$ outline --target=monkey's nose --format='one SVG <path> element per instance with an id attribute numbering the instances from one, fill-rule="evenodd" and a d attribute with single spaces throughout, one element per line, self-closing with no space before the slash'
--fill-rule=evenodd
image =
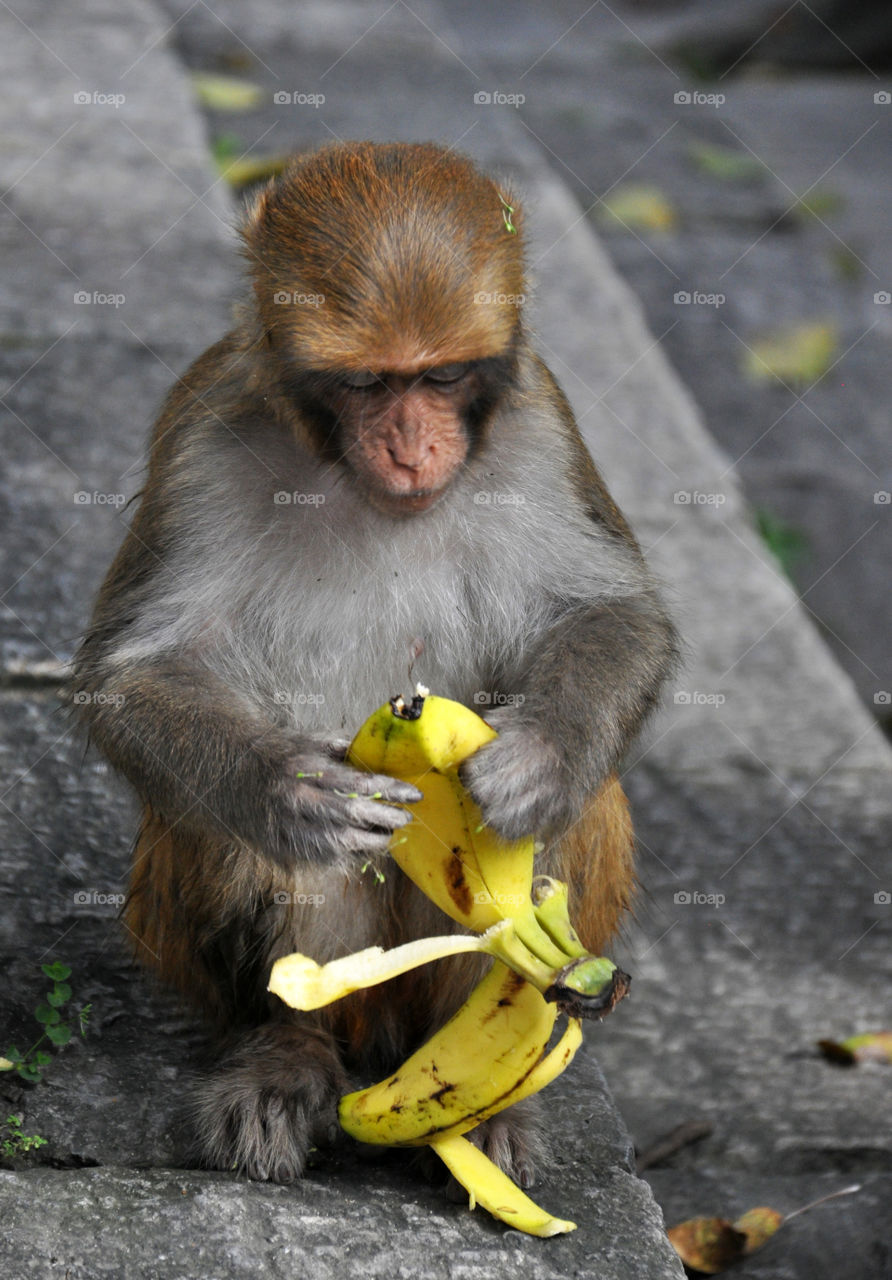
<path id="1" fill-rule="evenodd" d="M 398 445 L 388 445 L 387 450 L 392 462 L 400 468 L 416 472 L 422 468 L 433 450 L 429 447 L 425 449 L 407 449 Z"/>

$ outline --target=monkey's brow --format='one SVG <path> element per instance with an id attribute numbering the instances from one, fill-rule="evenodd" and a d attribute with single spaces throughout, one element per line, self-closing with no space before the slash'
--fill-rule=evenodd
<path id="1" fill-rule="evenodd" d="M 389 378 L 416 379 L 424 377 L 431 373 L 439 370 L 454 369 L 464 371 L 470 371 L 482 361 L 460 360 L 447 360 L 428 364 L 415 368 L 383 368 L 364 366 L 360 368 L 339 370 L 332 376 L 345 375 L 351 375 L 359 373 L 368 373 L 382 381 Z"/>

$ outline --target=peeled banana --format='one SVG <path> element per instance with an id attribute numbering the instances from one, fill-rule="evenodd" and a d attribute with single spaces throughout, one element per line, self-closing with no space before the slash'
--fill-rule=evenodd
<path id="1" fill-rule="evenodd" d="M 549 966 L 563 966 L 566 956 L 537 921 L 530 894 L 535 846 L 533 836 L 514 842 L 504 841 L 483 824 L 482 813 L 459 780 L 458 769 L 465 759 L 498 736 L 478 715 L 458 702 L 426 695 L 426 691 L 417 693 L 410 706 L 397 698 L 370 717 L 355 737 L 346 759 L 356 767 L 413 782 L 424 796 L 411 806 L 413 821 L 390 851 L 397 864 L 443 911 L 460 924 L 480 932 L 509 917 L 519 938 Z"/>
<path id="2" fill-rule="evenodd" d="M 376 947 L 321 965 L 302 955 L 285 956 L 273 968 L 269 988 L 294 1008 L 313 1009 L 436 958 L 475 950 L 493 955 L 492 967 L 454 1016 L 389 1078 L 341 1098 L 338 1117 L 344 1130 L 365 1143 L 432 1147 L 470 1194 L 470 1208 L 477 1203 L 515 1228 L 543 1237 L 575 1229 L 575 1224 L 552 1216 L 536 1205 L 463 1134 L 497 1112 L 539 1091 L 567 1067 L 582 1040 L 580 1017 L 604 1016 L 625 995 L 629 980 L 609 959 L 589 956 L 570 923 L 566 886 L 545 876 L 533 881 L 534 839 L 506 843 L 484 825 L 479 809 L 463 787 L 457 771 L 463 760 L 497 736 L 476 714 L 460 704 L 433 696 L 420 686 L 410 704 L 397 697 L 371 716 L 357 734 L 346 758 L 356 767 L 413 782 L 424 798 L 409 807 L 414 819 L 395 839 L 390 852 L 400 867 L 448 916 L 475 933 L 422 939 L 387 951 Z M 559 1011 L 570 1015 L 563 1036 L 547 1051 Z"/>

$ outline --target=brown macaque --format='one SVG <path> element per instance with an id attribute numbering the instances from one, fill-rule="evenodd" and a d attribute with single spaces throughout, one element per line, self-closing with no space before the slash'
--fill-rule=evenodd
<path id="1" fill-rule="evenodd" d="M 211 1166 L 284 1182 L 300 1174 L 309 1145 L 332 1136 L 337 1098 L 354 1076 L 365 1082 L 392 1069 L 460 1005 L 480 973 L 475 956 L 439 962 L 310 1015 L 298 1015 L 265 991 L 272 963 L 293 950 L 323 961 L 375 944 L 387 947 L 454 927 L 385 857 L 392 834 L 409 821 L 416 788 L 345 764 L 347 742 L 368 715 L 413 679 L 479 710 L 500 735 L 465 763 L 463 778 L 491 826 L 509 838 L 536 832 L 544 843 L 538 869 L 570 882 L 577 929 L 591 950 L 602 952 L 629 900 L 633 885 L 631 828 L 616 769 L 674 662 L 677 641 L 633 537 L 595 470 L 566 401 L 523 330 L 523 215 L 517 200 L 462 157 L 436 145 L 333 145 L 297 161 L 255 199 L 242 231 L 254 291 L 236 328 L 197 360 L 169 394 L 153 436 L 147 482 L 130 531 L 106 579 L 75 667 L 73 689 L 106 696 L 77 701 L 94 743 L 136 788 L 144 807 L 124 917 L 140 958 L 197 1005 L 221 1035 L 219 1061 L 200 1086 L 195 1107 L 203 1160 Z M 524 1103 L 481 1126 L 476 1138 L 507 1171 L 528 1186 L 541 1147 L 533 1108 Z"/>

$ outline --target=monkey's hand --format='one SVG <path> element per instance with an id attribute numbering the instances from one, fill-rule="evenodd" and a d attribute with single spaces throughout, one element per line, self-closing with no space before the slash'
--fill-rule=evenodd
<path id="1" fill-rule="evenodd" d="M 486 721 L 500 735 L 463 762 L 459 777 L 481 809 L 485 823 L 506 839 L 516 840 L 531 834 L 553 834 L 565 829 L 577 816 L 583 800 L 580 788 L 557 745 L 533 725 L 522 719 L 515 708 L 501 708 L 485 716 Z"/>
<path id="2" fill-rule="evenodd" d="M 298 858 L 330 863 L 349 862 L 387 851 L 393 833 L 411 820 L 411 812 L 394 806 L 420 801 L 421 793 L 414 785 L 379 774 L 363 772 L 343 763 L 350 741 L 312 734 L 289 734 L 291 747 L 277 762 L 267 810 L 267 825 L 262 844 L 277 861 L 289 867 Z"/>

